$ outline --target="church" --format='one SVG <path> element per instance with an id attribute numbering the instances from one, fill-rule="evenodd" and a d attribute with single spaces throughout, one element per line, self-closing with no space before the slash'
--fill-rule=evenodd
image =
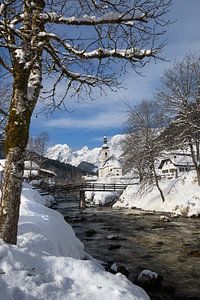
<path id="1" fill-rule="evenodd" d="M 118 176 L 122 176 L 122 167 L 121 163 L 116 157 L 114 154 L 110 155 L 110 151 L 109 147 L 107 143 L 107 138 L 105 135 L 103 142 L 100 155 L 100 166 L 98 172 L 98 177 Z"/>

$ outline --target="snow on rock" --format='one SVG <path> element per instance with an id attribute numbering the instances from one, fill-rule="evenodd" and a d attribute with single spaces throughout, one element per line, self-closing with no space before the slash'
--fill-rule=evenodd
<path id="1" fill-rule="evenodd" d="M 149 298 L 143 290 L 130 282 L 126 277 L 119 273 L 115 275 L 105 271 L 92 260 L 86 260 L 90 257 L 84 251 L 83 244 L 76 238 L 75 234 L 70 225 L 67 224 L 61 214 L 44 206 L 44 200 L 37 191 L 33 190 L 29 184 L 23 184 L 18 232 L 18 242 L 17 246 L 9 245 L 0 240 L 0 300 L 10 300 L 23 299 L 30 300 L 34 299 L 41 300 L 76 300 L 74 299 L 85 300 L 87 299 L 96 300 L 108 299 L 113 300 L 148 300 Z"/>
<path id="2" fill-rule="evenodd" d="M 200 215 L 200 186 L 198 186 L 195 171 L 191 171 L 187 173 L 176 179 L 164 179 L 160 181 L 160 185 L 163 191 L 165 198 L 165 202 L 162 201 L 159 192 L 155 186 L 151 187 L 146 187 L 141 191 L 139 191 L 139 185 L 128 186 L 121 196 L 119 200 L 115 203 L 113 207 L 139 208 L 144 210 L 148 210 L 166 212 L 170 212 L 176 215 L 183 215 L 188 217 Z"/>
<path id="3" fill-rule="evenodd" d="M 152 270 L 143 270 L 139 275 L 135 282 L 147 290 L 158 290 L 160 289 L 163 278 L 163 277 L 156 273 L 151 271 Z"/>
<path id="4" fill-rule="evenodd" d="M 87 146 L 85 146 L 81 149 L 76 151 L 73 151 L 68 145 L 64 144 L 64 145 L 59 144 L 54 146 L 53 146 L 48 149 L 46 155 L 49 159 L 59 160 L 60 162 L 69 163 L 75 166 L 77 166 L 83 161 L 98 165 L 99 165 L 99 162 L 101 147 L 90 149 L 89 150 Z M 121 134 L 113 136 L 108 142 L 108 146 L 110 147 L 110 155 L 114 154 L 118 158 L 120 157 L 122 153 L 121 146 L 121 141 L 124 137 L 126 135 L 119 135 Z"/>
<path id="5" fill-rule="evenodd" d="M 157 279 L 158 275 L 158 274 L 149 270 L 144 270 L 139 274 L 138 279 L 139 280 L 145 280 L 147 278 L 153 279 Z"/>
<path id="6" fill-rule="evenodd" d="M 118 197 L 118 196 L 117 192 L 85 192 L 86 202 L 88 202 L 93 205 L 97 205 L 104 206 L 110 203 L 113 203 Z"/>
<path id="7" fill-rule="evenodd" d="M 23 209 L 23 203 L 31 199 L 32 202 L 38 203 L 44 205 L 46 204 L 46 201 L 44 197 L 42 197 L 38 191 L 33 189 L 28 183 L 24 182 L 23 181 L 22 191 L 21 200 L 22 202 L 21 209 Z"/>
<path id="8" fill-rule="evenodd" d="M 67 157 L 67 158 L 71 156 L 72 150 L 68 145 L 65 144 L 61 145 L 63 144 L 58 144 L 54 146 L 49 148 L 46 155 L 48 158 L 61 161 L 62 162 L 64 162 L 63 158 Z"/>
<path id="9" fill-rule="evenodd" d="M 118 199 L 122 192 L 122 190 L 117 190 L 119 191 L 103 191 L 89 192 L 85 192 L 86 202 L 88 202 L 93 205 L 98 205 L 102 206 L 112 203 Z M 95 184 L 101 184 L 99 185 L 108 184 L 124 184 L 127 182 L 126 178 L 122 178 L 118 176 L 109 176 L 107 177 L 100 178 L 96 180 L 95 179 Z M 87 176 L 86 178 L 85 177 L 87 183 Z"/>
<path id="10" fill-rule="evenodd" d="M 61 162 L 72 164 L 72 165 L 77 166 L 83 161 L 86 161 L 95 164 L 100 153 L 100 148 L 95 148 L 91 150 L 89 150 L 86 146 L 81 149 L 77 151 L 73 151 L 68 145 L 64 144 L 64 145 L 59 144 L 52 147 L 51 147 L 47 150 L 46 157 L 50 158 L 51 159 L 58 160 Z"/>

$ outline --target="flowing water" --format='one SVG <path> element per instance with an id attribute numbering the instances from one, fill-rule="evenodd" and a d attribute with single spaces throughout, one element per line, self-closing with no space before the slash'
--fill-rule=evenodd
<path id="1" fill-rule="evenodd" d="M 57 204 L 57 208 L 71 224 L 80 240 L 84 243 L 86 251 L 94 257 L 102 261 L 109 263 L 114 262 L 129 268 L 129 279 L 134 282 L 135 278 L 142 270 L 147 269 L 156 272 L 163 277 L 162 289 L 158 291 L 151 291 L 149 294 L 151 299 L 177 300 L 200 299 L 200 219 L 191 219 L 182 217 L 174 218 L 169 222 L 165 222 L 160 219 L 161 213 L 152 213 L 136 210 L 123 209 L 119 210 L 108 207 L 90 207 L 83 211 L 79 210 L 77 201 L 72 200 L 60 199 Z M 117 249 L 109 250 L 109 245 L 117 245 L 122 247 Z M 110 235 L 115 235 L 116 240 L 110 240 Z M 72 218 L 76 215 L 79 218 Z"/>

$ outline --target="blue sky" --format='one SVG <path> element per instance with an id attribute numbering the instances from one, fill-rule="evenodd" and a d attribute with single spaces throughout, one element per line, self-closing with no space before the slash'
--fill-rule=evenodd
<path id="1" fill-rule="evenodd" d="M 71 112 L 56 112 L 47 118 L 41 114 L 37 116 L 33 115 L 31 129 L 31 135 L 35 136 L 42 131 L 48 131 L 50 139 L 50 145 L 59 144 L 67 144 L 74 149 L 79 149 L 86 145 L 91 148 L 101 145 L 100 139 L 105 135 L 110 136 L 116 134 L 123 133 L 125 129 L 124 122 L 125 124 L 127 108 L 126 102 L 133 105 L 146 98 L 152 98 L 153 93 L 160 83 L 159 80 L 164 70 L 170 67 L 175 60 L 181 59 L 190 51 L 198 53 L 200 50 L 200 37 L 199 33 L 200 27 L 200 21 L 199 17 L 200 7 L 200 0 L 175 0 L 168 18 L 177 21 L 170 25 L 165 36 L 167 43 L 163 53 L 168 62 L 157 61 L 155 64 L 154 60 L 143 68 L 143 76 L 138 75 L 131 70 L 126 76 L 123 83 L 124 88 L 115 93 L 110 92 L 105 96 L 98 98 L 94 101 L 85 101 L 77 103 L 70 100 L 68 106 Z"/>

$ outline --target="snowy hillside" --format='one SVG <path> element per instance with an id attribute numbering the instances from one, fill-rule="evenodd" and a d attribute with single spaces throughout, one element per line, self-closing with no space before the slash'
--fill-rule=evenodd
<path id="1" fill-rule="evenodd" d="M 72 165 L 77 166 L 83 161 L 91 163 L 97 165 L 99 164 L 99 159 L 101 147 L 101 143 L 100 142 L 100 147 L 96 148 L 90 149 L 86 146 L 79 150 L 75 151 L 72 149 L 66 144 L 58 144 L 49 148 L 47 151 L 46 156 L 47 157 L 51 159 L 58 160 L 61 162 L 68 163 Z M 110 148 L 110 153 L 112 154 L 114 153 L 118 159 L 120 157 L 122 152 L 121 149 L 120 143 L 124 135 L 114 135 L 109 141 L 108 139 L 108 144 Z"/>
<path id="2" fill-rule="evenodd" d="M 155 186 L 145 186 L 145 188 L 141 189 L 140 185 L 132 185 L 128 186 L 121 196 L 119 200 L 114 205 L 114 207 L 139 208 L 148 211 L 153 211 L 170 212 L 177 215 L 183 215 L 188 217 L 200 215 L 200 188 L 197 183 L 196 173 L 195 171 L 191 171 L 184 174 L 178 178 L 172 179 L 164 179 L 160 182 L 160 186 L 163 192 L 165 198 L 165 202 L 163 202 L 157 189 Z"/>

